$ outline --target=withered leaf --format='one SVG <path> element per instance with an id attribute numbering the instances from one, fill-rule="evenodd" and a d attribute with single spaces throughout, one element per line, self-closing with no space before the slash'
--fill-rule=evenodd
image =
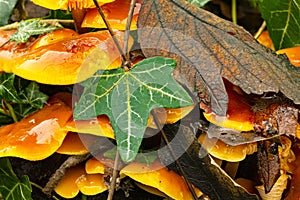
<path id="1" fill-rule="evenodd" d="M 280 175 L 280 163 L 278 150 L 278 146 L 279 144 L 274 141 L 276 139 L 264 141 L 263 141 L 259 143 L 258 154 L 258 172 L 260 181 L 263 183 L 265 190 L 266 193 L 270 192 L 273 186 L 279 177 Z"/>
<path id="2" fill-rule="evenodd" d="M 281 92 L 296 104 L 300 104 L 300 69 L 296 68 L 290 64 L 285 56 L 279 56 L 270 50 L 257 43 L 250 34 L 241 27 L 235 25 L 189 3 L 182 0 L 146 0 L 142 5 L 138 21 L 138 31 L 139 41 L 144 54 L 148 57 L 158 55 L 162 55 L 176 59 L 179 67 L 174 75 L 178 81 L 185 83 L 200 99 L 203 103 L 209 103 L 213 111 L 219 115 L 226 115 L 228 99 L 222 79 L 222 76 L 241 88 L 247 93 L 262 94 L 266 92 Z"/>
<path id="3" fill-rule="evenodd" d="M 166 135 L 170 142 L 169 145 L 173 150 L 174 153 L 181 165 L 185 174 L 186 174 L 188 181 L 198 188 L 211 199 L 216 200 L 221 200 L 226 199 L 237 200 L 241 199 L 246 200 L 251 200 L 258 199 L 256 195 L 252 195 L 246 192 L 246 190 L 241 187 L 232 180 L 212 159 L 201 145 L 196 138 L 192 128 L 177 123 L 170 126 L 165 126 L 164 129 Z M 174 159 L 168 148 L 161 148 L 158 153 L 161 162 L 169 168 L 180 174 L 175 164 L 173 164 Z"/>

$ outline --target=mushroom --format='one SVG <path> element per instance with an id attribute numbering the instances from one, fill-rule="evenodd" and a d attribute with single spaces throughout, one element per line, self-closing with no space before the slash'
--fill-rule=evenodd
<path id="1" fill-rule="evenodd" d="M 52 42 L 47 35 L 42 36 L 31 45 L 31 48 L 21 45 L 16 48 L 8 48 L 12 46 L 11 41 L 0 49 L 0 70 L 11 73 L 12 72 L 23 78 L 36 81 L 40 83 L 58 85 L 63 85 L 72 84 L 83 81 L 93 75 L 98 70 L 113 69 L 121 66 L 121 58 L 112 38 L 111 37 L 108 31 L 93 32 L 75 36 L 70 35 L 70 30 L 66 29 L 51 33 L 51 38 L 56 38 Z M 123 32 L 117 32 L 116 37 L 121 41 L 123 36 Z M 129 40 L 129 46 L 131 46 L 133 42 L 132 37 Z M 7 34 L 12 34 L 12 32 L 6 32 L 6 34 L 2 33 L 7 39 Z M 44 41 L 51 41 L 50 44 L 48 44 Z"/>
<path id="2" fill-rule="evenodd" d="M 174 172 L 169 170 L 165 167 L 157 160 L 149 166 L 142 163 L 133 162 L 128 165 L 122 169 L 120 173 L 128 176 L 138 182 L 143 184 L 157 189 L 164 193 L 168 196 L 174 199 L 180 199 L 184 200 L 188 199 L 192 199 L 192 196 L 185 183 L 182 177 Z M 199 190 L 195 188 L 195 193 L 196 191 L 197 196 L 201 196 L 202 194 Z"/>
<path id="3" fill-rule="evenodd" d="M 92 158 L 88 160 L 85 165 L 85 169 L 88 174 L 104 174 L 105 169 L 105 165 L 97 159 L 96 158 Z"/>
<path id="4" fill-rule="evenodd" d="M 41 110 L 36 112 L 16 123 L 1 127 L 0 130 L 0 135 L 1 139 L 0 144 L 0 157 L 4 157 L 11 156 L 23 158 L 29 160 L 41 160 L 46 158 L 53 154 L 61 145 L 63 141 L 67 134 L 62 128 L 72 115 L 72 110 L 62 101 L 54 96 L 49 99 L 47 106 L 46 104 Z"/>
<path id="5" fill-rule="evenodd" d="M 94 195 L 99 194 L 107 190 L 108 188 L 106 184 L 105 185 L 104 175 L 100 174 L 86 174 L 86 173 L 82 175 L 76 180 L 76 184 L 80 191 L 82 193 L 86 195 Z"/>
<path id="6" fill-rule="evenodd" d="M 216 138 L 209 138 L 204 132 L 203 135 L 202 133 L 198 139 L 198 140 L 201 144 L 208 152 L 210 154 L 215 157 L 219 159 L 224 160 L 231 162 L 238 162 L 244 160 L 246 156 L 255 153 L 257 150 L 257 144 L 256 142 L 238 145 L 237 146 L 233 146 L 226 144 L 220 140 Z"/>
<path id="7" fill-rule="evenodd" d="M 83 155 L 89 152 L 87 148 L 85 147 L 80 138 L 78 133 L 70 132 L 68 132 L 67 135 L 64 140 L 62 144 L 57 150 L 56 152 L 61 154 L 74 155 Z"/>
<path id="8" fill-rule="evenodd" d="M 73 119 L 70 119 L 65 126 L 64 129 L 65 130 L 73 132 L 77 132 L 89 134 L 106 137 L 114 139 L 115 138 L 113 130 L 110 123 L 109 118 L 105 115 L 101 115 L 96 118 L 97 119 L 85 120 L 78 120 L 74 121 Z"/>
<path id="9" fill-rule="evenodd" d="M 80 192 L 86 195 L 95 195 L 103 192 L 107 190 L 108 189 L 106 185 L 105 186 L 104 176 L 101 174 L 88 174 L 86 173 L 84 165 L 77 165 L 79 166 L 72 167 L 68 169 L 67 170 L 63 177 L 58 183 L 54 190 L 57 194 L 65 198 L 73 198 Z"/>
<path id="10" fill-rule="evenodd" d="M 31 1 L 37 5 L 53 10 L 59 10 L 57 9 L 63 10 L 67 10 L 69 9 L 72 13 L 76 28 L 79 33 L 87 32 L 88 31 L 81 28 L 81 24 L 86 13 L 86 9 L 89 8 L 94 8 L 95 6 L 93 0 L 55 0 L 51 1 L 37 0 L 33 0 Z M 97 0 L 97 1 L 99 5 L 103 5 L 103 4 L 112 2 L 115 0 Z"/>
<path id="11" fill-rule="evenodd" d="M 224 82 L 226 86 L 226 90 L 228 97 L 229 101 L 228 104 L 228 108 L 226 117 L 220 117 L 211 111 L 210 107 L 201 103 L 200 102 L 200 107 L 205 111 L 204 114 L 205 117 L 208 121 L 221 127 L 229 128 L 241 131 L 249 131 L 254 130 L 253 125 L 254 127 L 254 114 L 251 109 L 251 107 L 247 102 L 247 100 L 242 90 L 236 86 L 235 86 L 225 79 L 224 78 Z"/>
<path id="12" fill-rule="evenodd" d="M 258 42 L 263 45 L 273 50 L 275 49 L 272 41 L 267 30 L 266 30 L 264 31 L 263 31 L 257 39 Z"/>
<path id="13" fill-rule="evenodd" d="M 122 30 L 126 30 L 126 24 L 129 10 L 131 1 L 129 0 L 117 0 L 115 1 L 101 6 L 101 8 L 107 19 L 112 29 Z M 82 24 L 82 27 L 105 28 L 106 28 L 106 26 L 102 18 L 98 12 L 97 8 L 93 8 L 95 9 L 89 9 L 86 14 Z M 137 19 L 139 11 L 141 4 L 137 3 L 136 4 L 130 29 L 133 30 L 137 29 Z"/>
<path id="14" fill-rule="evenodd" d="M 281 50 L 276 51 L 277 54 L 286 54 L 286 55 L 291 63 L 292 64 L 295 66 L 300 67 L 300 46 L 296 46 L 294 47 L 281 49 Z"/>

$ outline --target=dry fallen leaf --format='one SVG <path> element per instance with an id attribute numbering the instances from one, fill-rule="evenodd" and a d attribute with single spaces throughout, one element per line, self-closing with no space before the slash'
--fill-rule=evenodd
<path id="1" fill-rule="evenodd" d="M 148 57 L 159 55 L 163 55 L 175 58 L 178 62 L 178 70 L 179 74 L 175 74 L 177 80 L 183 82 L 188 85 L 191 90 L 196 93 L 202 103 L 209 104 L 215 113 L 222 116 L 226 115 L 228 99 L 222 78 L 223 77 L 242 89 L 247 93 L 262 94 L 268 92 L 281 92 L 296 104 L 300 104 L 300 70 L 291 65 L 285 56 L 279 56 L 270 50 L 257 43 L 250 34 L 241 27 L 237 26 L 206 11 L 192 5 L 182 0 L 149 0 L 143 2 L 138 20 L 138 31 L 139 41 L 144 54 Z"/>

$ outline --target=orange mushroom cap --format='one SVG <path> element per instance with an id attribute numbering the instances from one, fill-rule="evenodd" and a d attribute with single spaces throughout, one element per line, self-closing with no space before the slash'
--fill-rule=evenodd
<path id="1" fill-rule="evenodd" d="M 101 7 L 112 29 L 122 30 L 126 30 L 126 24 L 131 1 L 129 0 L 116 0 L 115 2 L 109 3 L 102 6 Z M 88 10 L 83 21 L 82 26 L 83 27 L 103 28 L 107 28 L 102 18 L 98 12 L 97 8 L 92 9 Z M 141 5 L 137 2 L 134 12 L 130 29 L 133 30 L 137 29 L 137 21 L 139 10 Z"/>
<path id="2" fill-rule="evenodd" d="M 89 152 L 87 148 L 85 147 L 80 138 L 78 134 L 79 133 L 68 132 L 68 133 L 63 142 L 61 146 L 58 148 L 56 152 L 61 154 L 74 155 L 83 155 Z"/>
<path id="3" fill-rule="evenodd" d="M 0 157 L 4 157 L 11 156 L 23 158 L 29 160 L 40 160 L 50 156 L 60 147 L 63 141 L 66 136 L 67 132 L 61 129 L 72 115 L 72 110 L 62 101 L 55 97 L 51 97 L 47 104 L 40 110 L 27 117 L 20 121 L 16 123 L 5 126 L 0 128 L 0 135 L 1 139 L 0 144 Z"/>
<path id="4" fill-rule="evenodd" d="M 246 156 L 247 155 L 251 154 L 257 151 L 257 143 L 255 142 L 253 143 L 243 144 L 235 146 L 231 146 L 221 141 L 216 138 L 208 138 L 207 134 L 202 133 L 198 139 L 198 140 L 205 149 L 213 156 L 219 159 L 224 160 L 231 162 L 238 162 L 244 160 Z"/>
<path id="5" fill-rule="evenodd" d="M 300 46 L 294 46 L 296 47 L 287 48 L 279 50 L 275 53 L 280 54 L 286 54 L 286 55 L 291 63 L 295 66 L 300 67 Z"/>
<path id="6" fill-rule="evenodd" d="M 94 8 L 95 6 L 93 0 L 53 0 L 49 1 L 45 0 L 31 0 L 34 4 L 50 9 L 55 10 L 59 9 L 63 10 L 72 9 Z M 103 5 L 103 4 L 112 2 L 115 0 L 98 0 L 96 1 L 100 4 L 98 5 Z"/>
<path id="7" fill-rule="evenodd" d="M 71 29 L 64 28 L 62 29 L 55 30 L 44 35 L 40 37 L 30 46 L 30 50 L 36 49 L 40 47 L 52 44 L 61 40 L 71 39 L 79 35 L 77 32 Z"/>
<path id="8" fill-rule="evenodd" d="M 8 49 L 7 46 L 11 46 L 11 44 L 4 45 L 0 50 L 0 71 L 12 72 L 21 77 L 26 79 L 35 81 L 46 84 L 62 85 L 73 84 L 85 80 L 94 74 L 98 70 L 114 69 L 121 66 L 121 59 L 118 51 L 108 31 L 93 32 L 80 35 L 70 38 L 69 30 L 65 30 L 66 34 L 66 37 L 62 37 L 60 32 L 51 33 L 52 36 L 56 34 L 61 36 L 57 37 L 53 37 L 58 40 L 47 45 L 45 41 L 50 41 L 46 34 L 32 44 L 32 48 L 14 48 Z M 124 33 L 117 32 L 116 37 L 121 41 Z M 130 37 L 129 46 L 132 46 L 133 41 Z M 44 36 L 46 39 L 42 41 Z"/>
<path id="9" fill-rule="evenodd" d="M 68 169 L 63 177 L 58 183 L 54 190 L 57 194 L 65 198 L 74 198 L 79 193 L 79 189 L 77 185 L 76 186 L 76 181 L 81 175 L 85 174 L 85 171 L 83 167 L 81 166 L 77 166 Z"/>
<path id="10" fill-rule="evenodd" d="M 96 118 L 98 119 L 84 120 L 78 120 L 74 121 L 73 119 L 70 119 L 66 125 L 65 124 L 64 130 L 89 134 L 106 137 L 114 139 L 115 138 L 113 130 L 108 117 L 105 115 L 101 115 Z"/>
<path id="11" fill-rule="evenodd" d="M 261 44 L 273 50 L 275 49 L 272 41 L 269 35 L 268 31 L 263 31 L 258 38 L 257 41 Z"/>
<path id="12" fill-rule="evenodd" d="M 229 100 L 228 105 L 227 116 L 225 117 L 220 117 L 215 114 L 211 110 L 208 106 L 201 103 L 200 106 L 205 111 L 204 115 L 206 119 L 212 123 L 217 125 L 221 127 L 229 128 L 241 131 L 249 131 L 254 130 L 253 126 L 254 120 L 254 114 L 251 109 L 251 107 L 247 102 L 243 93 L 240 89 L 232 84 L 228 81 L 224 79 L 224 82 L 226 86 L 226 90 L 228 97 Z"/>
<path id="13" fill-rule="evenodd" d="M 133 162 L 128 165 L 121 170 L 120 174 L 124 174 L 137 181 L 146 185 L 156 188 L 170 197 L 174 199 L 183 199 L 181 200 L 193 199 L 191 194 L 186 185 L 182 177 L 174 172 L 169 170 L 165 167 L 158 161 L 155 161 L 154 163 L 148 166 L 142 163 Z M 200 196 L 202 193 L 197 189 L 195 189 L 197 195 Z"/>
<path id="14" fill-rule="evenodd" d="M 103 192 L 107 190 L 108 188 L 105 183 L 104 179 L 104 175 L 100 174 L 86 174 L 86 173 L 82 175 L 76 180 L 76 184 L 80 191 L 82 193 L 86 195 L 95 195 Z"/>
<path id="15" fill-rule="evenodd" d="M 87 195 L 95 195 L 101 193 L 106 190 L 107 190 L 107 186 L 105 184 L 104 180 L 104 176 L 100 174 L 86 174 L 85 170 L 84 165 L 78 165 L 80 166 L 73 167 L 68 169 L 63 177 L 58 183 L 58 184 L 54 189 L 57 194 L 65 198 L 74 198 L 79 192 L 79 191 Z"/>
<path id="16" fill-rule="evenodd" d="M 92 158 L 88 160 L 85 165 L 85 169 L 88 174 L 104 174 L 105 168 L 105 167 L 104 163 L 100 162 L 99 160 L 95 158 Z"/>

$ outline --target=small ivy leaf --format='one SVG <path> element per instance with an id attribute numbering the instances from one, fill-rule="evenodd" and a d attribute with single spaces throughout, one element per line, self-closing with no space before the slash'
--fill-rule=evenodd
<path id="1" fill-rule="evenodd" d="M 263 18 L 266 20 L 267 25 L 269 34 L 272 39 L 274 46 L 276 50 L 292 47 L 300 44 L 300 0 L 260 0 L 258 2 L 259 8 Z"/>
<path id="2" fill-rule="evenodd" d="M 8 158 L 1 158 L 0 161 L 0 192 L 4 200 L 13 200 L 17 199 L 24 200 L 32 200 L 31 195 L 32 189 L 29 180 L 28 176 L 24 176 L 19 179 L 15 174 L 12 169 L 11 165 Z"/>
<path id="3" fill-rule="evenodd" d="M 35 82 L 30 82 L 24 89 L 21 94 L 20 97 L 22 101 L 22 106 L 19 105 L 15 107 L 15 112 L 21 117 L 19 118 L 23 118 L 27 116 L 33 112 L 38 110 L 42 108 L 47 101 L 48 100 L 48 96 L 40 91 L 39 89 L 39 85 Z"/>
<path id="4" fill-rule="evenodd" d="M 0 26 L 5 25 L 7 24 L 10 16 L 17 2 L 17 0 L 0 0 Z"/>
<path id="5" fill-rule="evenodd" d="M 17 116 L 18 120 L 19 120 L 27 116 L 33 112 L 38 110 L 42 108 L 48 99 L 48 96 L 41 92 L 37 83 L 28 81 L 23 79 L 19 77 L 14 74 L 8 73 L 2 73 L 0 76 L 0 100 L 3 100 L 12 105 L 13 109 Z M 3 108 L 0 104 L 0 111 L 0 125 L 6 124 L 11 122 L 9 114 L 4 111 L 7 108 Z"/>
<path id="6" fill-rule="evenodd" d="M 0 75 L 0 99 L 15 103 L 21 103 L 21 100 L 17 91 L 14 85 L 15 78 L 15 74 L 3 73 Z"/>
<path id="7" fill-rule="evenodd" d="M 11 35 L 10 39 L 11 41 L 15 41 L 18 43 L 23 43 L 27 42 L 30 37 L 30 36 L 43 34 L 49 32 L 59 29 L 60 29 L 60 27 L 54 26 L 49 26 L 45 23 L 41 22 L 41 19 L 28 19 L 30 20 L 21 21 L 17 32 L 12 35 Z"/>
<path id="8" fill-rule="evenodd" d="M 39 89 L 39 85 L 35 82 L 30 82 L 26 88 L 25 89 L 23 94 L 22 95 L 23 103 L 29 104 L 33 107 L 39 109 L 41 109 L 46 102 L 48 98 L 48 96 L 43 93 L 41 93 Z"/>
<path id="9" fill-rule="evenodd" d="M 191 98 L 185 90 L 172 78 L 172 72 L 176 66 L 176 61 L 169 58 L 159 57 L 153 57 L 142 61 L 137 64 L 130 70 L 126 72 L 122 69 L 99 71 L 91 78 L 84 82 L 85 89 L 81 97 L 74 110 L 74 120 L 81 120 L 90 119 L 102 114 L 106 114 L 110 119 L 116 138 L 121 158 L 126 162 L 132 161 L 135 157 L 139 149 L 146 128 L 148 117 L 152 109 L 160 107 L 176 108 L 190 105 L 194 103 Z"/>

